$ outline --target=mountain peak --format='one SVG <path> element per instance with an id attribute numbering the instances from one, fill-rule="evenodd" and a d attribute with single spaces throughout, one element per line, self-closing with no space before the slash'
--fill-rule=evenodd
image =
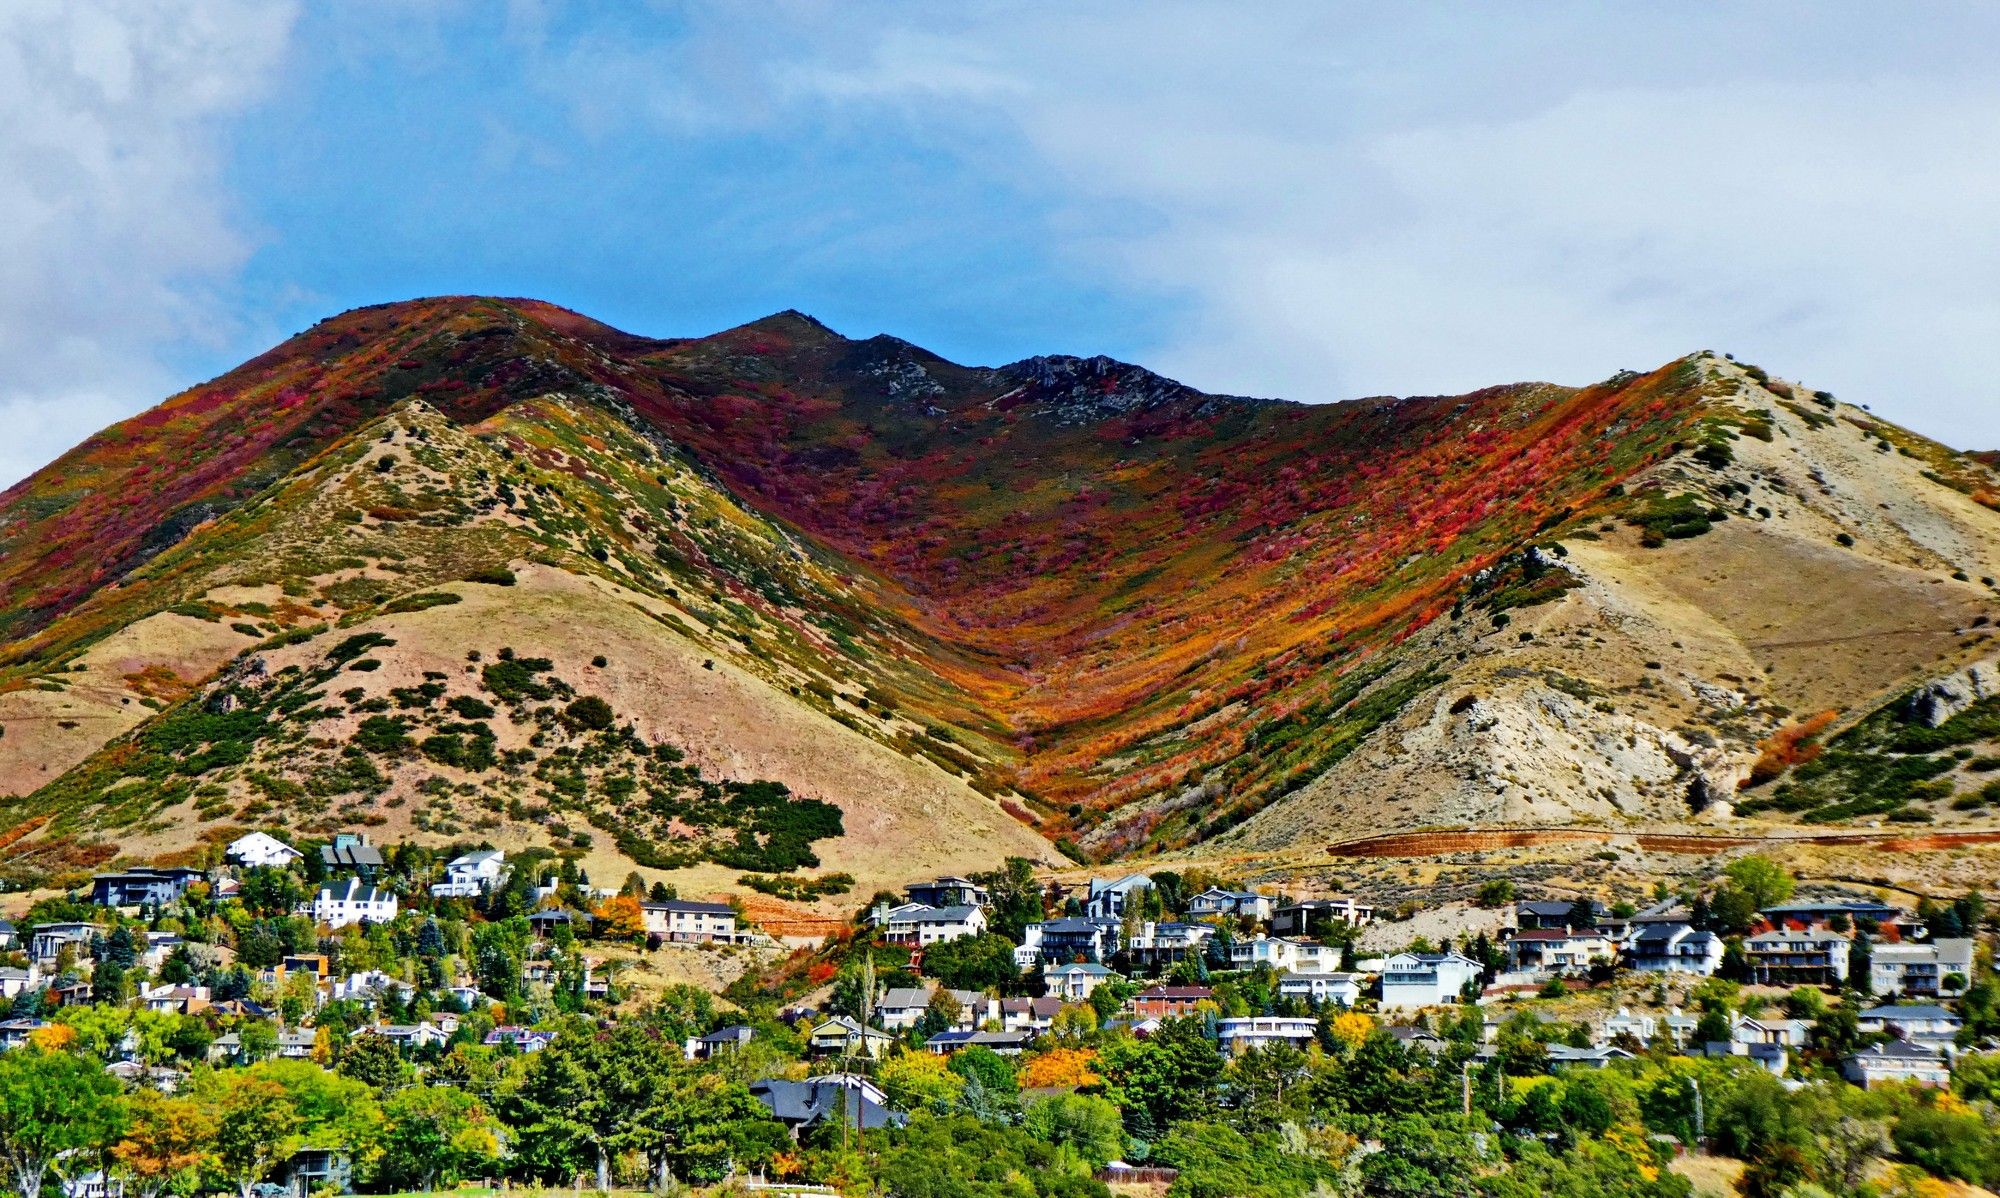
<path id="1" fill-rule="evenodd" d="M 729 332 L 751 332 L 780 336 L 795 342 L 820 343 L 840 342 L 847 339 L 813 316 L 795 309 L 788 308 L 741 325 Z"/>

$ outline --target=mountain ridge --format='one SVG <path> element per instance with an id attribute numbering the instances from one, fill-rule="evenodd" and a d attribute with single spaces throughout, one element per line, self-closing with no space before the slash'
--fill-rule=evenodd
<path id="1" fill-rule="evenodd" d="M 1666 622 L 1713 623 L 1722 596 L 1668 599 L 1652 564 L 1752 534 L 1755 551 L 1821 567 L 1839 585 L 1900 594 L 1913 567 L 1969 614 L 1990 595 L 1991 469 L 1852 409 L 1707 352 L 1582 388 L 1528 382 L 1452 395 L 1314 405 L 1210 395 L 1113 358 L 1042 355 L 999 367 L 964 367 L 887 334 L 854 341 L 791 309 L 702 338 L 642 338 L 539 301 L 449 297 L 362 308 L 325 320 L 229 373 L 103 432 L 0 496 L 0 727 L 33 728 L 35 695 L 80 694 L 70 666 L 172 620 L 186 653 L 124 671 L 170 673 L 174 703 L 202 694 L 226 660 L 274 652 L 215 631 L 238 624 L 269 640 L 323 622 L 366 628 L 395 603 L 504 569 L 595 578 L 680 622 L 661 634 L 746 669 L 775 699 L 950 777 L 962 814 L 986 808 L 1074 852 L 1110 855 L 1237 837 L 1265 846 L 1334 831 L 1367 803 L 1353 760 L 1384 776 L 1411 774 L 1384 746 L 1428 743 L 1407 723 L 1493 659 L 1521 671 L 1542 647 L 1504 632 L 1509 614 L 1687 608 Z M 1615 802 L 1557 785 L 1547 817 L 1695 819 L 1788 717 L 1746 680 L 1747 711 L 1713 747 L 1669 729 L 1638 695 L 1624 735 L 1658 746 L 1645 787 L 1613 769 L 1591 784 Z M 106 789 L 56 796 L 24 769 L 20 734 L 0 738 L 0 774 L 24 819 L 105 808 Z M 1867 510 L 1812 495 L 1875 490 L 1924 544 L 1878 548 Z M 49 731 L 41 765 L 100 760 L 108 742 L 74 719 L 68 742 Z M 413 794 L 419 762 L 405 753 L 350 813 Z M 1511 754 L 1440 726 L 1424 761 Z M 1927 642 L 1881 664 L 1896 679 L 1961 661 Z M 133 736 L 132 701 L 170 701 L 105 684 L 106 725 Z M 865 818 L 867 800 L 801 767 L 787 776 Z M 1423 823 L 1461 803 L 1456 775 L 1397 819 Z M 1601 739 L 1616 721 L 1573 695 L 1560 719 Z M 166 837 L 184 830 L 192 791 L 140 819 Z M 452 786 L 534 792 L 540 781 L 459 773 Z M 417 438 L 418 458 L 385 454 L 367 437 Z M 1690 661 L 1690 712 L 1719 683 Z M 638 725 L 687 729 L 635 696 Z M 224 766 L 219 785 L 241 811 L 247 777 Z M 1743 653 L 1738 617 L 1713 635 Z M 1538 715 L 1519 733 L 1553 745 Z M 355 730 L 329 716 L 319 738 Z"/>

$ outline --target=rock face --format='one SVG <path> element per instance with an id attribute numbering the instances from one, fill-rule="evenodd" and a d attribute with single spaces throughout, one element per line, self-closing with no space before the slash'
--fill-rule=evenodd
<path id="1" fill-rule="evenodd" d="M 1922 685 L 1911 695 L 1905 712 L 1912 721 L 1934 728 L 1942 725 L 1990 693 L 1992 684 L 1986 674 L 1992 671 L 1992 665 L 1972 667 Z"/>

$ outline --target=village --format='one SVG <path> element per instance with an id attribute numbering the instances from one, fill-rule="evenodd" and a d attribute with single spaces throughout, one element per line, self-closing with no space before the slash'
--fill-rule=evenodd
<path id="1" fill-rule="evenodd" d="M 284 1061 L 397 1086 L 467 1086 L 588 1030 L 657 1024 L 663 1003 L 680 1012 L 650 1051 L 689 1069 L 724 1069 L 791 1145 L 826 1145 L 940 1112 L 939 1079 L 985 1090 L 1003 1073 L 1018 1104 L 1107 1093 L 1105 1063 L 1148 1043 L 1191 1039 L 1225 1071 L 1353 1054 L 1378 1037 L 1474 1110 L 1474 1091 L 1587 1073 L 1636 1075 L 1677 1060 L 1762 1077 L 1781 1092 L 1831 1084 L 1859 1091 L 1939 1092 L 1999 1074 L 2000 1016 L 1979 896 L 1907 909 L 1858 892 L 1801 895 L 1781 866 L 1757 856 L 1732 861 L 1715 886 L 1632 901 L 1514 894 L 1510 883 L 1489 884 L 1452 934 L 1408 935 L 1394 915 L 1351 895 L 1287 895 L 1188 870 L 1058 882 L 1017 861 L 987 875 L 938 877 L 872 898 L 847 931 L 813 944 L 779 942 L 725 901 L 688 901 L 635 875 L 618 888 L 595 886 L 569 861 L 544 852 L 380 846 L 357 832 L 298 847 L 258 830 L 217 846 L 214 864 L 135 867 L 104 873 L 0 927 L 1 1048 L 83 1054 L 130 1091 L 195 1092 L 222 1076 Z M 302 1143 L 255 1178 L 304 1193 L 366 1183 L 362 1149 Z M 1146 1116 L 1126 1109 L 1127 1136 L 1093 1162 L 1101 1181 L 1173 1175 L 1171 1165 L 1144 1164 Z M 646 964 L 678 955 L 734 966 L 736 981 L 712 988 L 645 985 Z M 65 1182 L 67 1198 L 100 1198 L 124 1184 L 116 1168 L 77 1169 Z M 1708 1128 L 1672 1136 L 1675 1152 L 1699 1150 Z M 484 1172 L 508 1169 L 502 1136 Z"/>

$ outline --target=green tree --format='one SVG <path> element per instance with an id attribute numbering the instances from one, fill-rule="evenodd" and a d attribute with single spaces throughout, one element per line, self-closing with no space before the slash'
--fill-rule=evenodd
<path id="1" fill-rule="evenodd" d="M 1122 1108 L 1128 1130 L 1141 1139 L 1151 1138 L 1181 1119 L 1197 1118 L 1212 1107 L 1215 1084 L 1223 1068 L 1222 1058 L 1197 1017 L 1167 1020 L 1153 1036 L 1143 1040 L 1123 1038 L 1112 1041 L 1103 1052 L 1104 1093 Z"/>
<path id="2" fill-rule="evenodd" d="M 375 1183 L 393 1190 L 430 1190 L 440 1184 L 449 1185 L 490 1171 L 501 1154 L 497 1123 L 477 1097 L 450 1086 L 416 1086 L 397 1090 L 384 1102 L 384 1123 L 379 1143 L 380 1153 L 373 1170 Z"/>
<path id="3" fill-rule="evenodd" d="M 127 1113 L 118 1098 L 118 1084 L 98 1063 L 77 1056 L 29 1047 L 0 1053 L 0 1147 L 21 1195 L 39 1195 L 48 1172 L 64 1176 L 67 1162 L 83 1165 L 94 1152 L 108 1148 L 124 1131 Z"/>
<path id="4" fill-rule="evenodd" d="M 1014 960 L 1014 944 L 1004 937 L 989 933 L 955 939 L 931 946 L 924 951 L 923 970 L 950 989 L 981 991 L 1000 988 L 1019 982 L 1020 971 Z"/>
<path id="5" fill-rule="evenodd" d="M 1120 1112 L 1116 1104 L 1102 1097 L 1082 1094 L 1059 1094 L 1036 1101 L 1024 1113 L 1023 1126 L 1029 1134 L 1046 1143 L 1070 1148 L 1095 1169 L 1124 1154 L 1125 1139 Z"/>
<path id="6" fill-rule="evenodd" d="M 384 1090 L 400 1085 L 408 1079 L 412 1070 L 404 1061 L 396 1045 L 387 1038 L 372 1032 L 365 1032 L 348 1040 L 346 1046 L 339 1052 L 336 1067 L 339 1073 L 378 1090 Z"/>
<path id="7" fill-rule="evenodd" d="M 1760 911 L 1785 902 L 1795 891 L 1796 879 L 1785 867 L 1770 858 L 1759 855 L 1750 855 L 1731 862 L 1723 871 L 1735 887 L 1749 897 L 1755 910 Z"/>

